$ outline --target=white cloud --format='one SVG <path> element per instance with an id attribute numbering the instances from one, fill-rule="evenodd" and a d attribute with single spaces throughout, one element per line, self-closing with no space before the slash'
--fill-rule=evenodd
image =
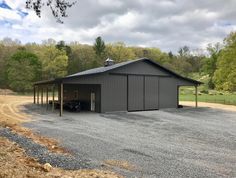
<path id="1" fill-rule="evenodd" d="M 6 20 L 13 21 L 17 21 L 21 20 L 21 16 L 19 14 L 18 15 L 16 11 L 13 11 L 8 9 L 0 8 L 0 20 Z"/>
<path id="2" fill-rule="evenodd" d="M 6 3 L 13 9 L 19 9 L 17 8 L 21 9 L 25 7 L 25 1 L 23 0 L 5 0 Z"/>
<path id="3" fill-rule="evenodd" d="M 7 20 L 12 25 L 0 23 L 1 27 L 0 37 L 9 36 L 12 34 L 24 42 L 33 41 L 39 42 L 44 39 L 49 38 L 53 38 L 57 40 L 73 41 L 77 40 L 82 43 L 88 43 L 92 44 L 94 40 L 97 36 L 102 36 L 108 42 L 122 41 L 130 45 L 158 47 L 166 51 L 177 51 L 180 46 L 188 45 L 193 49 L 205 47 L 209 43 L 220 41 L 231 31 L 236 30 L 236 12 L 234 8 L 236 5 L 236 0 L 208 0 L 162 0 L 158 1 L 154 0 L 87 0 L 80 1 L 68 11 L 69 17 L 64 19 L 64 24 L 57 24 L 49 9 L 43 8 L 42 17 L 38 18 L 33 11 L 28 11 L 29 15 L 23 18 L 16 13 L 15 9 L 21 9 L 25 12 L 25 0 L 7 0 L 8 5 L 12 7 L 13 11 L 0 8 L 0 20 Z"/>

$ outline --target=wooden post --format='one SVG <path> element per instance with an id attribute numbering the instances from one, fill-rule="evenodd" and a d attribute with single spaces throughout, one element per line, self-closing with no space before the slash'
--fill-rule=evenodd
<path id="1" fill-rule="evenodd" d="M 63 83 L 61 83 L 60 88 L 60 116 L 62 116 L 63 112 Z"/>
<path id="2" fill-rule="evenodd" d="M 59 104 L 60 102 L 60 93 L 61 95 L 60 89 L 60 85 L 59 83 L 57 87 L 58 89 L 58 93 L 57 91 L 58 95 L 57 93 L 57 100 Z"/>
<path id="3" fill-rule="evenodd" d="M 36 87 L 35 84 L 33 88 L 34 96 L 33 101 L 35 105 L 36 102 L 36 93 L 35 95 L 36 89 Z"/>
<path id="4" fill-rule="evenodd" d="M 43 107 L 43 87 L 42 85 L 41 92 L 41 104 Z"/>
<path id="5" fill-rule="evenodd" d="M 55 104 L 54 103 L 55 93 L 54 88 L 55 90 L 55 85 L 53 83 L 52 92 L 52 111 L 54 111 Z"/>
<path id="6" fill-rule="evenodd" d="M 39 106 L 39 86 L 37 86 L 37 103 Z"/>
<path id="7" fill-rule="evenodd" d="M 195 87 L 195 106 L 197 109 L 198 105 L 198 95 L 197 84 Z"/>
<path id="8" fill-rule="evenodd" d="M 179 86 L 177 86 L 177 108 L 179 108 Z"/>
<path id="9" fill-rule="evenodd" d="M 48 85 L 46 88 L 46 108 L 48 111 Z"/>

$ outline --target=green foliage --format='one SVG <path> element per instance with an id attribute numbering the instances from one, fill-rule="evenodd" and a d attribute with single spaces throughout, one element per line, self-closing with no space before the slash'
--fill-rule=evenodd
<path id="1" fill-rule="evenodd" d="M 127 47 L 126 46 L 125 44 L 121 42 L 116 42 L 118 43 L 108 44 L 106 48 L 106 52 L 107 56 L 108 56 L 116 62 L 122 62 L 128 60 L 134 59 L 135 58 L 135 54 L 131 48 Z"/>
<path id="2" fill-rule="evenodd" d="M 18 40 L 14 40 L 14 41 L 8 38 L 4 38 L 4 39 L 0 41 L 0 88 L 6 88 L 8 87 L 7 74 L 7 63 L 11 56 L 13 54 L 17 51 L 20 42 Z"/>
<path id="3" fill-rule="evenodd" d="M 66 45 L 64 41 L 60 41 L 56 44 L 56 48 L 60 50 L 64 50 L 69 58 L 70 54 L 71 56 L 72 51 L 70 46 Z"/>
<path id="4" fill-rule="evenodd" d="M 94 51 L 92 46 L 86 45 L 77 44 L 72 46 L 72 52 L 71 57 L 69 61 L 68 68 L 68 73 L 71 74 L 79 72 L 93 67 L 99 66 L 100 65 L 96 64 L 97 59 L 96 56 L 95 51 Z"/>
<path id="5" fill-rule="evenodd" d="M 225 48 L 221 50 L 220 54 L 217 61 L 216 68 L 217 68 L 214 74 L 213 80 L 217 89 L 220 90 L 229 91 L 231 92 L 236 91 L 236 32 L 232 33 L 224 40 L 225 44 Z"/>
<path id="6" fill-rule="evenodd" d="M 206 74 L 208 74 L 210 78 L 208 83 L 208 87 L 211 89 L 214 89 L 215 87 L 215 85 L 213 81 L 213 77 L 215 73 L 216 69 L 216 65 L 220 54 L 221 48 L 220 43 L 216 43 L 215 45 L 209 44 L 207 48 L 207 50 L 210 56 L 209 57 L 205 57 L 203 60 L 203 66 L 201 70 L 203 72 Z"/>
<path id="7" fill-rule="evenodd" d="M 46 80 L 49 79 L 55 78 L 62 77 L 67 75 L 68 59 L 68 56 L 66 55 L 66 51 L 57 49 L 55 46 L 46 46 L 41 53 L 39 53 L 41 64 L 42 62 L 42 79 Z"/>
<path id="8" fill-rule="evenodd" d="M 24 50 L 21 50 L 17 52 L 9 59 L 8 64 L 7 74 L 9 85 L 13 90 L 18 91 L 23 91 L 21 92 L 30 91 L 32 88 L 33 82 L 34 82 L 40 79 L 41 64 L 40 63 L 37 56 L 35 54 L 28 52 Z"/>
<path id="9" fill-rule="evenodd" d="M 100 36 L 96 38 L 95 41 L 93 48 L 95 51 L 96 55 L 100 58 L 101 58 L 105 51 L 106 45 L 105 47 L 105 43 Z"/>

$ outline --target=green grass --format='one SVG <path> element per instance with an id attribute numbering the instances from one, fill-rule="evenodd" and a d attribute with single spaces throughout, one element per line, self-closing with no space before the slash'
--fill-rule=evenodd
<path id="1" fill-rule="evenodd" d="M 236 105 L 236 94 L 199 94 L 198 97 L 198 101 L 201 102 L 220 103 L 223 104 Z M 180 101 L 195 101 L 195 95 L 193 94 L 180 94 Z"/>

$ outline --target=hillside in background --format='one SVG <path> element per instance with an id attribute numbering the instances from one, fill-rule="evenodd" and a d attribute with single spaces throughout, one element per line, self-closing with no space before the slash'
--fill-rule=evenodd
<path id="1" fill-rule="evenodd" d="M 198 91 L 202 94 L 216 94 L 214 93 L 225 94 L 225 92 L 236 92 L 236 32 L 232 32 L 226 37 L 222 43 L 213 44 L 209 44 L 205 53 L 197 52 L 186 46 L 180 48 L 177 54 L 173 54 L 171 51 L 167 53 L 157 48 L 147 48 L 127 46 L 121 42 L 106 44 L 101 37 L 96 38 L 94 45 L 87 45 L 76 42 L 66 43 L 62 41 L 57 42 L 52 39 L 45 40 L 40 44 L 31 43 L 22 45 L 19 40 L 13 40 L 9 38 L 5 38 L 0 41 L 0 88 L 7 88 L 17 92 L 30 92 L 32 89 L 32 85 L 35 81 L 42 80 L 47 80 L 53 78 L 62 77 L 74 73 L 96 67 L 102 66 L 104 62 L 108 57 L 112 59 L 117 63 L 138 58 L 147 57 L 184 76 L 189 77 L 204 82 Z M 193 92 L 190 90 L 186 89 L 182 92 Z"/>

